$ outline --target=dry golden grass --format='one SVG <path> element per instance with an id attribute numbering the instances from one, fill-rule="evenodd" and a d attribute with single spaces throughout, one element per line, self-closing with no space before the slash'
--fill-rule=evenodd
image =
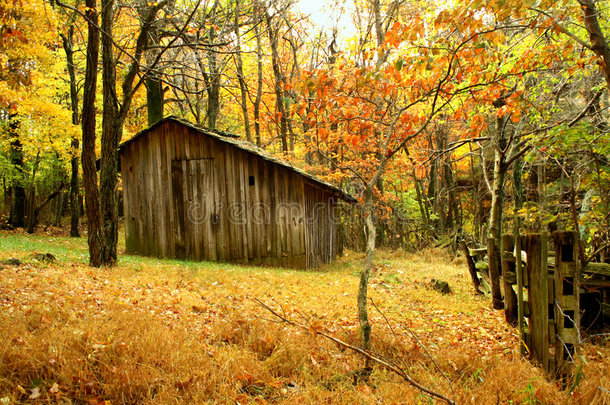
<path id="1" fill-rule="evenodd" d="M 431 403 L 430 399 L 382 368 L 375 368 L 368 385 L 355 377 L 364 363 L 356 355 L 310 332 L 274 322 L 273 316 L 254 301 L 258 299 L 276 308 L 282 308 L 290 318 L 303 323 L 312 322 L 347 342 L 358 344 L 358 332 L 355 308 L 358 273 L 362 255 L 350 253 L 334 264 L 317 271 L 299 271 L 208 263 L 191 263 L 122 256 L 120 266 L 112 269 L 92 269 L 85 265 L 86 256 L 85 241 L 59 237 L 17 235 L 0 233 L 0 261 L 14 256 L 26 262 L 20 266 L 3 265 L 0 271 L 0 404 L 32 402 L 73 404 L 168 403 L 331 403 L 335 404 L 374 403 Z M 369 294 L 379 309 L 371 308 L 375 351 L 403 366 L 413 377 L 430 387 L 452 397 L 451 387 L 426 352 L 426 348 L 451 383 L 458 403 L 610 403 L 609 394 L 598 387 L 610 389 L 610 345 L 602 341 L 584 346 L 580 362 L 584 377 L 571 395 L 554 381 L 548 381 L 540 370 L 518 357 L 516 332 L 504 324 L 501 312 L 492 311 L 487 298 L 472 294 L 466 268 L 439 251 L 427 251 L 418 255 L 379 252 Z M 447 280 L 454 292 L 444 296 L 427 287 L 431 278 Z M 51 252 L 60 260 L 50 265 L 33 260 L 34 252 Z"/>

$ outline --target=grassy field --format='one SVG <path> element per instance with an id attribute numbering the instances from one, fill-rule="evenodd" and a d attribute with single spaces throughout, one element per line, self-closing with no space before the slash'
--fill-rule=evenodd
<path id="1" fill-rule="evenodd" d="M 68 404 L 173 403 L 387 403 L 433 403 L 431 399 L 383 368 L 375 367 L 367 383 L 356 377 L 364 362 L 359 356 L 314 333 L 322 330 L 352 344 L 358 344 L 356 294 L 362 254 L 349 253 L 333 264 L 311 272 L 213 263 L 194 263 L 121 255 L 119 266 L 108 270 L 87 267 L 86 239 L 0 232 L 0 261 L 17 257 L 22 265 L 0 264 L 0 404 L 39 402 Z M 439 251 L 428 251 L 417 254 L 379 252 L 370 288 L 374 351 L 404 368 L 415 380 L 462 403 L 610 403 L 610 344 L 608 340 L 585 345 L 579 358 L 579 379 L 562 384 L 547 380 L 540 370 L 518 356 L 516 331 L 505 325 L 502 312 L 491 311 L 488 297 L 473 295 L 464 263 Z M 281 323 L 256 301 L 260 300 L 301 324 L 311 325 L 310 331 Z M 453 293 L 445 296 L 429 287 L 431 278 L 449 281 Z M 35 259 L 37 253 L 52 253 L 58 259 L 51 264 Z"/>

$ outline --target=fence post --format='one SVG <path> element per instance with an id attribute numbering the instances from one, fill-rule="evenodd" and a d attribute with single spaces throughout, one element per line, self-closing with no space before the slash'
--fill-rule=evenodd
<path id="1" fill-rule="evenodd" d="M 528 299 L 528 303 L 530 310 L 530 315 L 528 327 L 531 338 L 531 353 L 534 359 L 539 362 L 544 369 L 548 371 L 549 359 L 548 288 L 548 280 L 546 244 L 540 234 L 528 234 L 525 239 L 525 244 L 527 255 Z"/>
<path id="2" fill-rule="evenodd" d="M 513 326 L 517 326 L 518 314 L 517 298 L 512 286 L 516 284 L 515 261 L 515 255 L 513 255 L 514 245 L 514 236 L 509 234 L 503 234 L 501 243 L 502 282 L 504 293 L 504 302 L 505 318 L 508 323 Z"/>
<path id="3" fill-rule="evenodd" d="M 488 251 L 487 250 L 488 259 L 490 282 L 491 280 L 492 305 L 494 309 L 503 309 L 503 301 L 500 288 L 501 264 L 500 253 L 497 238 L 489 237 L 487 241 Z"/>
<path id="4" fill-rule="evenodd" d="M 558 231 L 553 233 L 555 248 L 555 264 L 554 285 L 555 289 L 554 306 L 556 337 L 555 353 L 556 373 L 560 375 L 567 373 L 571 363 L 573 363 L 573 356 L 580 342 L 580 291 L 581 270 L 578 261 L 578 254 L 575 233 L 570 231 Z"/>
<path id="5" fill-rule="evenodd" d="M 520 353 L 523 357 L 526 352 L 525 319 L 525 313 L 523 292 L 524 288 L 524 264 L 522 260 L 522 237 L 519 232 L 518 227 L 515 230 L 515 249 L 516 253 L 515 258 L 516 265 L 517 295 L 518 321 L 519 339 L 520 339 L 519 346 Z"/>

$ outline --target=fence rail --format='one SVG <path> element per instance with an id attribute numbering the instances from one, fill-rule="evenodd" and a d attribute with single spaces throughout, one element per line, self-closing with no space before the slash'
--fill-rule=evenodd
<path id="1" fill-rule="evenodd" d="M 521 353 L 528 356 L 548 372 L 555 375 L 563 375 L 568 373 L 573 363 L 574 355 L 582 341 L 583 330 L 593 325 L 602 326 L 605 318 L 610 319 L 609 309 L 610 281 L 610 263 L 588 263 L 583 267 L 578 257 L 576 233 L 570 232 L 555 232 L 551 234 L 535 234 L 519 235 L 518 240 L 512 235 L 503 235 L 500 246 L 501 267 L 500 281 L 503 291 L 503 303 L 507 321 L 518 327 L 521 344 Z M 483 290 L 489 293 L 491 285 L 487 247 L 468 248 L 468 254 L 473 262 Z"/>

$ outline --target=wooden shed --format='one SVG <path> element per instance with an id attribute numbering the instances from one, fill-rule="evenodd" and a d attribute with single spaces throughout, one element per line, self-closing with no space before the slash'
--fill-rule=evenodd
<path id="1" fill-rule="evenodd" d="M 329 262 L 337 253 L 338 199 L 352 203 L 355 199 L 334 186 L 311 175 L 230 134 L 203 129 L 183 120 L 173 117 L 167 117 L 120 145 L 119 151 L 124 197 L 124 211 L 127 252 L 148 256 L 196 260 L 224 261 L 306 268 Z"/>

